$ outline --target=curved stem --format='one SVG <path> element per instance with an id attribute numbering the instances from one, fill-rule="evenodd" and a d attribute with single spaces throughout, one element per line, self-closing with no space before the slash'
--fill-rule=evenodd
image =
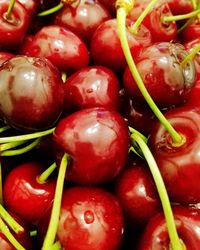
<path id="1" fill-rule="evenodd" d="M 189 61 L 193 59 L 200 50 L 200 44 L 199 44 L 197 45 L 196 45 L 192 51 L 188 54 L 180 64 L 183 68 Z"/>
<path id="2" fill-rule="evenodd" d="M 11 233 L 6 225 L 1 218 L 0 216 L 0 230 L 9 241 L 15 248 L 17 250 L 26 250 L 15 238 Z"/>
<path id="3" fill-rule="evenodd" d="M 131 54 L 127 39 L 126 32 L 126 12 L 124 8 L 120 8 L 118 9 L 117 10 L 117 22 L 118 30 L 122 48 L 128 65 L 131 72 L 137 84 L 137 85 L 141 92 L 144 98 L 152 110 L 155 115 L 159 120 L 165 128 L 168 131 L 174 142 L 178 144 L 182 142 L 182 138 L 180 134 L 176 131 L 170 123 L 161 112 L 158 108 L 149 94 L 138 71 L 135 64 Z"/>
<path id="4" fill-rule="evenodd" d="M 39 17 L 44 16 L 45 16 L 55 13 L 61 9 L 63 8 L 64 4 L 65 3 L 60 2 L 58 5 L 48 10 L 46 10 L 42 12 L 38 13 L 37 17 L 38 16 L 41 16 Z"/>
<path id="5" fill-rule="evenodd" d="M 46 169 L 42 174 L 37 177 L 37 181 L 41 184 L 45 183 L 49 177 L 53 172 L 56 168 L 57 167 L 55 161 L 51 166 Z"/>
<path id="6" fill-rule="evenodd" d="M 10 129 L 12 127 L 8 126 L 5 126 L 0 128 L 0 133 L 2 133 Z"/>
<path id="7" fill-rule="evenodd" d="M 43 131 L 33 133 L 29 134 L 20 135 L 16 136 L 2 137 L 0 137 L 0 143 L 4 143 L 16 141 L 20 141 L 33 139 L 45 136 L 51 134 L 52 134 L 55 129 L 56 128 L 53 128 Z"/>
<path id="8" fill-rule="evenodd" d="M 162 19 L 161 21 L 165 23 L 167 22 L 178 21 L 191 18 L 196 16 L 200 13 L 200 9 L 196 10 L 192 12 L 186 14 L 173 16 L 174 15 L 170 16 L 164 16 L 160 19 Z"/>
<path id="9" fill-rule="evenodd" d="M 22 148 L 14 150 L 10 150 L 4 151 L 0 154 L 2 156 L 13 156 L 20 155 L 29 151 L 36 147 L 40 142 L 41 140 L 41 138 L 38 138 L 33 141 L 33 142 L 26 146 Z"/>
<path id="10" fill-rule="evenodd" d="M 23 140 L 25 141 L 15 141 L 6 143 L 0 144 L 0 152 L 4 152 L 3 151 L 17 147 L 17 146 L 25 144 L 27 141 L 28 140 Z"/>
<path id="11" fill-rule="evenodd" d="M 151 10 L 152 8 L 156 3 L 157 2 L 159 1 L 157 0 L 151 0 L 151 1 L 146 7 L 142 13 L 140 15 L 135 22 L 129 29 L 131 33 L 136 34 L 139 26 L 140 26 L 142 22 L 147 15 Z"/>
<path id="12" fill-rule="evenodd" d="M 197 5 L 196 0 L 191 0 L 192 6 L 195 11 L 197 7 Z"/>
<path id="13" fill-rule="evenodd" d="M 138 134 L 133 133 L 131 136 L 132 139 L 137 142 L 137 143 L 141 149 L 146 160 L 149 166 L 151 172 L 154 179 L 155 184 L 157 188 L 158 192 L 162 205 L 167 227 L 171 245 L 173 250 L 184 250 L 185 248 L 183 243 L 179 238 L 176 228 L 175 222 L 170 202 L 166 189 L 165 185 L 156 162 L 152 154 L 147 145 L 143 140 Z"/>
<path id="14" fill-rule="evenodd" d="M 130 133 L 135 133 L 139 135 L 146 143 L 148 142 L 148 138 L 146 137 L 141 133 L 137 130 L 129 126 L 129 129 Z"/>
<path id="15" fill-rule="evenodd" d="M 54 199 L 50 220 L 46 235 L 43 243 L 42 250 L 47 250 L 51 249 L 54 244 L 55 239 L 59 221 L 60 210 L 61 206 L 62 196 L 64 185 L 65 176 L 68 162 L 68 155 L 65 153 L 62 159 L 60 166 L 58 175 L 57 182 Z"/>
<path id="16" fill-rule="evenodd" d="M 24 231 L 24 228 L 15 220 L 14 219 L 5 209 L 1 204 L 0 206 L 0 217 L 4 219 L 4 220 L 7 224 L 16 234 Z"/>
<path id="17" fill-rule="evenodd" d="M 9 21 L 11 19 L 12 11 L 14 7 L 16 0 L 10 0 L 9 6 L 5 16 Z"/>

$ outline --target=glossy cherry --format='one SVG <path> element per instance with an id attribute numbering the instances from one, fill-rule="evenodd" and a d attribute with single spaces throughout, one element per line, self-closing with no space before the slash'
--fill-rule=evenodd
<path id="1" fill-rule="evenodd" d="M 115 111 L 108 110 L 104 108 L 91 108 L 78 111 L 60 120 L 55 130 L 54 135 L 55 140 L 62 150 L 71 156 L 71 165 L 68 167 L 66 176 L 67 180 L 83 184 L 98 184 L 109 181 L 118 175 L 120 171 L 124 168 L 128 156 L 129 138 L 128 126 L 121 115 Z"/>
<path id="2" fill-rule="evenodd" d="M 185 102 L 191 90 L 195 80 L 195 68 L 193 62 L 191 61 L 185 66 L 181 65 L 182 60 L 187 56 L 187 52 L 181 44 L 175 43 L 162 42 L 160 43 L 156 43 L 148 47 L 143 49 L 136 59 L 136 65 L 138 70 L 149 93 L 158 106 L 163 108 L 167 108 L 175 105 L 179 105 Z M 142 95 L 133 78 L 129 68 L 127 67 L 124 73 L 123 79 L 124 87 L 126 91 L 130 98 L 135 99 L 141 102 L 144 99 Z"/>
<path id="3" fill-rule="evenodd" d="M 52 202 L 54 198 L 55 189 L 56 183 L 56 179 L 52 178 L 43 183 L 39 182 L 38 178 L 42 173 L 45 169 L 41 163 L 34 161 L 30 162 L 26 162 L 18 165 L 10 171 L 8 175 L 5 179 L 3 190 L 5 205 L 9 210 L 17 214 L 21 218 L 27 222 L 36 225 L 41 218 L 41 217 L 45 216 L 46 211 L 51 208 Z"/>
<path id="4" fill-rule="evenodd" d="M 58 70 L 48 60 L 39 58 L 31 57 L 19 56 L 7 60 L 0 68 L 0 113 L 6 123 L 16 128 L 24 130 L 40 130 L 54 125 L 62 113 L 63 107 L 63 85 Z"/>
<path id="5" fill-rule="evenodd" d="M 126 61 L 122 50 L 119 38 L 117 32 L 117 26 L 116 19 L 112 19 L 102 23 L 96 30 L 93 35 L 91 43 L 91 51 L 90 49 L 92 59 L 94 64 L 106 66 L 118 73 L 123 71 L 126 65 Z M 131 34 L 128 28 L 127 28 L 127 32 L 128 42 L 134 58 L 144 46 L 145 47 L 151 44 L 151 35 L 148 29 L 146 29 L 142 24 L 138 30 L 138 34 Z M 129 27 L 133 22 L 127 19 L 127 27 Z"/>
<path id="6" fill-rule="evenodd" d="M 101 66 L 88 66 L 90 67 L 85 67 L 76 72 L 67 79 L 64 85 L 65 96 L 65 100 L 64 110 L 68 111 L 71 110 L 77 110 L 86 108 L 97 107 L 102 107 L 113 110 L 118 110 L 120 106 L 120 93 L 119 95 L 120 88 L 119 81 L 116 75 L 109 69 L 105 67 Z"/>
<path id="7" fill-rule="evenodd" d="M 56 13 L 54 23 L 58 25 L 60 25 L 69 29 L 76 34 L 81 38 L 89 45 L 92 36 L 97 27 L 103 22 L 111 18 L 111 16 L 105 7 L 100 4 L 97 0 L 82 0 L 78 2 L 80 3 L 76 3 L 76 6 L 71 5 L 65 5 L 60 11 Z"/>
<path id="8" fill-rule="evenodd" d="M 114 250 L 118 250 L 122 240 L 124 224 L 122 210 L 116 198 L 105 190 L 92 187 L 88 188 L 84 187 L 71 187 L 73 188 L 66 189 L 63 194 L 61 210 L 59 224 L 57 233 L 57 237 L 64 249 L 69 250 Z"/>
<path id="9" fill-rule="evenodd" d="M 63 27 L 56 25 L 51 25 L 44 27 L 36 33 L 32 40 L 31 40 L 25 44 L 24 49 L 22 45 L 19 51 L 23 54 L 29 56 L 46 58 L 50 60 L 56 67 L 62 71 L 66 71 L 68 74 L 73 72 L 83 67 L 88 65 L 89 59 L 88 51 L 85 44 L 83 42 L 79 37 L 69 30 Z"/>

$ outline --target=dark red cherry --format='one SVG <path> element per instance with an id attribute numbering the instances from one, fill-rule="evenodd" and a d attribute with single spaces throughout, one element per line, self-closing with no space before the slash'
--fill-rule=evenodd
<path id="1" fill-rule="evenodd" d="M 85 67 L 76 72 L 67 79 L 64 85 L 65 96 L 65 100 L 64 110 L 68 111 L 69 110 L 77 110 L 86 108 L 97 107 L 102 107 L 113 110 L 118 110 L 120 105 L 120 97 L 119 90 L 120 92 L 120 87 L 118 79 L 114 73 L 109 69 L 105 67 L 101 66 L 91 66 L 89 67 Z"/>
<path id="2" fill-rule="evenodd" d="M 167 2 L 173 15 L 179 15 L 188 13 L 193 11 L 192 1 L 188 0 L 183 0 L 179 1 L 175 0 L 167 0 Z"/>
<path id="3" fill-rule="evenodd" d="M 191 41 L 195 39 L 198 39 L 200 36 L 200 20 L 197 16 L 197 18 L 194 18 L 190 24 L 185 28 L 183 30 L 180 35 L 183 42 L 186 42 Z"/>
<path id="4" fill-rule="evenodd" d="M 65 5 L 60 11 L 56 13 L 55 18 L 55 24 L 60 25 L 69 29 L 80 37 L 89 45 L 92 36 L 97 27 L 103 22 L 111 18 L 111 16 L 105 7 L 103 6 L 96 0 L 83 0 L 78 3 L 77 2 L 76 6 Z"/>
<path id="5" fill-rule="evenodd" d="M 131 226 L 136 228 L 144 226 L 151 218 L 161 210 L 161 206 L 155 185 L 147 166 L 140 160 L 131 162 L 128 166 L 119 177 L 116 184 L 116 194 L 122 207 L 124 211 L 125 217 L 127 218 L 127 222 Z"/>
<path id="6" fill-rule="evenodd" d="M 96 64 L 109 67 L 116 72 L 122 72 L 127 64 L 126 63 L 125 57 L 121 47 L 121 44 L 117 32 L 117 26 L 116 19 L 113 19 L 106 21 L 99 26 L 94 33 L 92 38 L 91 45 L 91 57 L 94 64 Z M 151 44 L 151 35 L 148 29 L 141 25 L 136 35 L 132 34 L 127 27 L 127 35 L 128 41 L 133 57 L 135 57 L 143 47 L 145 47 Z M 134 23 L 127 19 L 127 25 L 130 26 Z"/>
<path id="7" fill-rule="evenodd" d="M 1 0 L 0 3 L 0 49 L 8 49 L 15 48 L 20 44 L 26 33 L 29 26 L 29 17 L 28 13 L 24 7 L 18 2 L 16 2 L 12 11 L 11 17 L 9 19 L 6 15 L 9 5 L 10 1 L 8 0 Z"/>
<path id="8" fill-rule="evenodd" d="M 39 182 L 38 178 L 42 173 L 45 169 L 43 165 L 38 162 L 33 161 L 20 164 L 13 168 L 5 179 L 5 182 L 3 187 L 3 191 L 5 206 L 11 211 L 17 214 L 21 218 L 25 221 L 32 224 L 37 224 L 39 220 L 43 217 L 48 209 L 51 208 L 52 202 L 54 198 L 55 188 L 56 184 L 56 180 L 52 178 L 43 183 Z"/>
<path id="9" fill-rule="evenodd" d="M 195 80 L 195 68 L 193 62 L 191 61 L 185 66 L 181 65 L 182 60 L 187 56 L 187 52 L 181 44 L 177 44 L 166 42 L 162 42 L 160 43 L 156 43 L 148 47 L 143 49 L 136 59 L 136 66 L 149 93 L 153 99 L 159 106 L 163 108 L 167 108 L 175 105 L 179 105 L 185 102 L 191 90 Z M 139 89 L 136 84 L 128 67 L 127 67 L 124 73 L 123 79 L 124 87 L 126 91 L 130 98 L 134 99 L 134 98 L 140 102 L 144 99 Z"/>
<path id="10" fill-rule="evenodd" d="M 200 151 L 200 115 L 199 110 L 197 110 L 193 107 L 189 106 L 191 107 L 175 108 L 170 111 L 166 112 L 165 115 L 168 120 L 172 125 L 177 132 L 183 137 L 183 141 L 180 145 L 173 142 L 170 136 L 159 122 L 155 125 L 150 136 L 149 143 L 151 149 L 159 168 L 162 175 L 171 200 L 178 203 L 198 203 L 200 200 L 200 186 L 198 185 L 198 181 L 200 177 L 200 157 L 199 159 Z"/>
<path id="11" fill-rule="evenodd" d="M 185 249 L 190 250 L 198 250 L 200 245 L 200 237 L 199 233 L 200 227 L 200 214 L 199 209 L 191 207 L 186 207 L 178 206 L 173 208 L 173 212 L 179 237 L 184 243 Z M 170 249 L 170 243 L 165 220 L 163 214 L 158 214 L 151 219 L 148 224 L 141 236 L 140 243 L 138 250 L 152 250 Z"/>
<path id="12" fill-rule="evenodd" d="M 74 187 L 65 190 L 63 194 L 60 217 L 57 234 L 57 237 L 64 249 L 73 250 L 118 250 L 122 239 L 124 226 L 122 210 L 117 200 L 113 195 L 102 189 L 94 188 Z"/>
<path id="13" fill-rule="evenodd" d="M 35 15 L 37 12 L 40 6 L 40 4 L 38 0 L 16 0 L 22 4 L 29 14 L 30 15 Z"/>
<path id="14" fill-rule="evenodd" d="M 116 0 L 99 0 L 99 2 L 105 6 L 110 12 L 114 17 L 116 14 L 116 10 L 115 6 Z"/>
<path id="15" fill-rule="evenodd" d="M 59 118 L 63 109 L 63 84 L 58 71 L 48 60 L 32 57 L 19 56 L 7 60 L 0 68 L 0 113 L 6 123 L 18 129 L 27 130 L 40 130 L 52 126 Z"/>
<path id="16" fill-rule="evenodd" d="M 125 165 L 127 160 L 129 143 L 129 135 L 127 123 L 126 123 L 121 115 L 115 111 L 108 110 L 104 108 L 91 108 L 78 111 L 60 120 L 55 130 L 54 135 L 55 140 L 62 150 L 71 156 L 71 163 L 67 170 L 66 178 L 71 181 L 83 184 L 97 184 L 109 181 L 118 175 Z"/>
<path id="17" fill-rule="evenodd" d="M 21 46 L 20 52 L 24 54 L 30 56 L 37 57 L 41 57 L 49 59 L 56 67 L 62 71 L 66 71 L 67 73 L 71 73 L 83 67 L 88 65 L 89 59 L 88 51 L 86 46 L 79 37 L 69 30 L 63 27 L 56 25 L 52 25 L 44 27 L 36 33 L 32 40 L 25 44 L 25 47 Z"/>

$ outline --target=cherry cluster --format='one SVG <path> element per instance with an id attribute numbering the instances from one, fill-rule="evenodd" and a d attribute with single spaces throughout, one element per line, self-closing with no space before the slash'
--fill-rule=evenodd
<path id="1" fill-rule="evenodd" d="M 116 0 L 0 0 L 0 170 L 0 250 L 135 250 L 158 250 L 162 249 L 185 250 L 200 250 L 200 184 L 200 103 L 200 0 Z"/>

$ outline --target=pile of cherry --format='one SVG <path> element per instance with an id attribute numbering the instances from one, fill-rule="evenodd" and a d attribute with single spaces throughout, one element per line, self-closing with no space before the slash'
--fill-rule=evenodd
<path id="1" fill-rule="evenodd" d="M 200 184 L 200 0 L 157 0 L 136 0 L 131 9 L 125 9 L 133 1 L 98 0 L 39 0 L 0 0 L 0 153 L 1 157 L 0 174 L 0 250 L 52 250 L 158 250 L 162 249 L 185 250 L 200 250 Z M 154 176 L 156 163 L 158 167 L 168 194 L 172 211 L 163 212 L 163 207 L 167 207 L 159 177 Z M 123 13 L 126 13 L 126 25 L 125 36 L 132 59 L 127 57 L 120 28 Z M 181 244 L 177 244 L 173 226 L 165 222 L 168 215 L 175 219 L 174 224 Z M 138 82 L 143 83 L 147 90 L 141 90 Z"/>

